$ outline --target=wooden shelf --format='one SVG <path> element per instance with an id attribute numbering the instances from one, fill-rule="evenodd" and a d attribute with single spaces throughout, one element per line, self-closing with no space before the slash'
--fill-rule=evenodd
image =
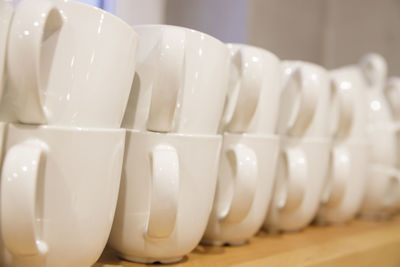
<path id="1" fill-rule="evenodd" d="M 299 233 L 274 234 L 273 235 L 261 232 L 246 245 L 235 247 L 220 247 L 198 246 L 193 252 L 186 256 L 182 262 L 172 265 L 177 267 L 184 266 L 276 266 L 280 267 L 307 266 L 338 266 L 342 267 L 351 266 L 361 266 L 366 267 L 371 266 L 383 266 L 388 267 L 393 266 L 400 267 L 400 215 L 390 220 L 378 222 L 358 220 L 352 222 L 347 225 L 337 226 L 312 226 Z M 131 267 L 145 265 L 126 262 L 118 259 L 111 250 L 106 249 L 99 261 L 93 266 L 100 267 L 109 267 L 122 266 Z"/>

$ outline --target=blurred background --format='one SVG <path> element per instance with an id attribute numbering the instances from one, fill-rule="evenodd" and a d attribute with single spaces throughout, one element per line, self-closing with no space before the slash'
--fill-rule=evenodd
<path id="1" fill-rule="evenodd" d="M 235 42 L 246 43 L 264 48 L 276 54 L 282 59 L 301 59 L 321 64 L 329 69 L 357 62 L 362 55 L 368 52 L 376 52 L 382 54 L 388 61 L 390 75 L 400 75 L 400 0 L 79 0 L 97 6 L 118 15 L 130 24 L 139 24 L 160 23 L 184 26 L 205 32 L 216 37 L 225 42 Z"/>

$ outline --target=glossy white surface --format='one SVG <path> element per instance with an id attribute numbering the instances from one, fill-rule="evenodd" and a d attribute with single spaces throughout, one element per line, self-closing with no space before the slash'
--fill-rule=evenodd
<path id="1" fill-rule="evenodd" d="M 321 198 L 323 189 L 328 173 L 331 143 L 330 139 L 326 138 L 322 139 L 301 139 L 287 138 L 283 140 L 281 155 L 278 164 L 277 175 L 272 202 L 269 209 L 267 217 L 264 223 L 264 228 L 270 231 L 297 231 L 302 229 L 308 225 L 314 218 L 317 212 Z"/>
<path id="2" fill-rule="evenodd" d="M 220 41 L 203 33 L 181 27 L 162 25 L 142 25 L 133 27 L 140 37 L 137 59 L 137 68 L 127 109 L 122 127 L 143 131 L 147 130 L 163 132 L 171 132 L 197 134 L 216 134 L 222 114 L 227 88 L 229 67 L 229 53 L 227 47 Z"/>
<path id="3" fill-rule="evenodd" d="M 17 118 L 23 123 L 46 123 L 55 125 L 91 127 L 119 128 L 123 117 L 135 69 L 135 56 L 138 39 L 137 35 L 131 27 L 120 19 L 100 9 L 73 1 L 25 0 L 18 5 L 10 31 L 8 55 L 8 69 L 12 94 L 9 101 L 15 103 Z"/>
<path id="4" fill-rule="evenodd" d="M 94 264 L 104 249 L 111 228 L 118 195 L 124 151 L 125 130 L 92 130 L 77 128 L 65 128 L 46 126 L 39 127 L 10 124 L 7 133 L 6 148 L 8 152 L 4 159 L 1 182 L 1 224 L 2 234 L 6 248 L 12 253 L 12 266 L 88 266 Z"/>
<path id="5" fill-rule="evenodd" d="M 109 246 L 116 250 L 121 257 L 133 261 L 147 263 L 158 261 L 165 263 L 178 261 L 186 254 L 196 247 L 204 232 L 212 207 L 217 179 L 219 158 L 221 145 L 221 137 L 214 135 L 187 135 L 144 132 L 128 130 L 127 134 L 123 172 L 116 213 L 109 241 Z M 173 161 L 178 161 L 178 167 L 179 185 L 172 184 L 168 187 L 159 186 L 165 179 L 158 179 L 154 175 L 174 175 L 177 166 L 172 164 L 163 165 L 160 157 L 154 157 L 161 146 L 168 147 L 167 152 L 174 156 L 167 157 Z M 170 220 L 168 216 L 163 219 L 151 221 L 151 217 L 158 218 L 167 211 L 171 211 L 175 220 Z M 154 168 L 162 165 L 166 168 L 161 173 L 155 174 Z M 158 207 L 157 203 L 164 206 L 165 210 Z M 171 190 L 177 186 L 179 191 Z M 166 196 L 161 204 L 162 196 Z M 159 236 L 151 233 L 161 233 Z"/>
<path id="6" fill-rule="evenodd" d="M 344 144 L 333 147 L 331 157 L 331 171 L 329 174 L 329 179 L 322 197 L 322 203 L 317 215 L 317 222 L 324 224 L 339 224 L 348 222 L 356 216 L 360 210 L 364 195 L 366 185 L 366 181 L 368 173 L 368 146 L 366 142 L 362 143 L 348 142 Z"/>
<path id="7" fill-rule="evenodd" d="M 13 14 L 13 7 L 8 3 L 3 0 L 1 0 L 0 3 L 0 98 L 2 97 L 3 89 L 6 79 L 6 72 L 5 68 L 6 62 L 6 52 L 8 37 L 9 28 L 10 26 Z"/>
<path id="8" fill-rule="evenodd" d="M 317 65 L 308 62 L 298 61 L 282 61 L 282 80 L 281 106 L 279 114 L 278 131 L 289 136 L 293 136 L 307 138 L 324 138 L 329 136 L 328 118 L 329 116 L 329 106 L 331 93 L 328 74 L 325 69 Z"/>
<path id="9" fill-rule="evenodd" d="M 240 133 L 245 132 L 251 134 L 274 134 L 276 131 L 280 94 L 280 77 L 281 67 L 279 59 L 272 53 L 263 49 L 251 46 L 239 44 L 227 44 L 231 55 L 231 71 L 229 88 L 227 100 L 223 117 L 221 130 Z"/>
<path id="10" fill-rule="evenodd" d="M 279 150 L 279 145 L 280 141 L 278 136 L 273 136 L 242 134 L 235 134 L 225 133 L 223 137 L 223 144 L 222 148 L 217 187 L 213 210 L 210 217 L 206 231 L 203 237 L 202 242 L 206 244 L 221 245 L 226 244 L 243 244 L 259 230 L 263 223 L 270 203 L 275 177 L 275 173 Z"/>
<path id="11" fill-rule="evenodd" d="M 367 141 L 366 127 L 367 119 L 367 112 L 365 104 L 366 98 L 366 86 L 361 71 L 355 66 L 347 66 L 330 72 L 331 78 L 336 87 L 336 95 L 341 97 L 339 101 L 331 103 L 331 105 L 337 105 L 336 109 L 341 110 L 346 104 L 351 106 L 350 112 L 352 119 L 347 121 L 350 123 L 345 131 L 337 132 L 333 135 L 333 140 L 331 152 L 330 171 L 324 191 L 320 208 L 317 217 L 318 222 L 325 224 L 334 223 L 344 223 L 352 219 L 359 212 L 362 200 L 363 200 L 368 172 L 369 154 L 369 145 Z"/>

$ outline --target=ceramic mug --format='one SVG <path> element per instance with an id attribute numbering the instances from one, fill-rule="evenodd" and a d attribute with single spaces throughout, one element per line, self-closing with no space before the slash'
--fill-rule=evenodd
<path id="1" fill-rule="evenodd" d="M 25 123 L 88 127 L 120 128 L 126 106 L 135 69 L 135 56 L 138 37 L 132 28 L 120 19 L 100 9 L 73 1 L 25 0 L 17 7 L 10 31 L 8 47 L 8 72 L 12 93 L 9 101 L 14 103 L 18 120 Z"/>
<path id="2" fill-rule="evenodd" d="M 325 138 L 329 136 L 328 120 L 330 95 L 330 87 L 328 74 L 326 70 L 320 66 L 308 62 L 298 61 L 282 61 L 282 83 L 281 98 L 278 125 L 278 133 L 290 136 L 309 138 Z"/>
<path id="3" fill-rule="evenodd" d="M 98 129 L 82 129 L 48 126 L 36 127 L 9 123 L 5 145 L 7 152 L 3 160 L 1 183 L 1 223 L 2 237 L 7 250 L 12 253 L 13 266 L 88 266 L 94 264 L 104 249 L 111 228 L 118 195 L 124 151 L 125 130 L 119 129 L 102 130 Z"/>
<path id="4" fill-rule="evenodd" d="M 399 170 L 387 166 L 377 165 L 371 165 L 368 170 L 367 182 L 365 194 L 360 212 L 362 217 L 370 219 L 384 219 L 392 215 L 400 209 L 400 174 Z"/>
<path id="5" fill-rule="evenodd" d="M 335 94 L 337 99 L 331 103 L 332 106 L 336 105 L 336 116 L 339 128 L 333 132 L 333 139 L 330 164 L 330 170 L 322 198 L 321 206 L 317 215 L 317 222 L 324 224 L 329 224 L 344 223 L 352 219 L 359 211 L 364 195 L 369 157 L 369 145 L 367 141 L 366 126 L 365 86 L 364 79 L 358 67 L 354 66 L 346 66 L 330 72 L 331 79 L 338 91 Z M 344 119 L 347 113 L 350 118 Z"/>
<path id="6" fill-rule="evenodd" d="M 109 240 L 109 246 L 116 250 L 122 258 L 136 262 L 147 263 L 159 262 L 164 263 L 178 262 L 186 254 L 196 247 L 204 232 L 212 207 L 215 191 L 221 142 L 221 136 L 215 135 L 193 135 L 171 134 L 127 130 L 127 136 L 123 172 L 117 207 L 113 225 Z"/>
<path id="7" fill-rule="evenodd" d="M 285 137 L 283 141 L 281 154 L 278 163 L 277 176 L 272 200 L 267 217 L 264 223 L 264 227 L 270 231 L 297 231 L 307 226 L 313 219 L 317 212 L 320 202 L 324 186 L 328 173 L 331 143 L 329 139 L 325 138 L 317 139 L 296 139 L 292 137 Z"/>
<path id="8" fill-rule="evenodd" d="M 260 229 L 264 221 L 271 197 L 275 176 L 275 172 L 279 149 L 280 138 L 276 136 L 271 136 L 248 134 L 237 134 L 225 133 L 223 137 L 223 143 L 221 155 L 217 187 L 213 210 L 210 217 L 207 228 L 202 240 L 203 244 L 221 245 L 225 244 L 236 245 L 243 244 Z"/>
<path id="9" fill-rule="evenodd" d="M 274 134 L 276 131 L 280 94 L 280 60 L 272 53 L 263 49 L 251 46 L 240 44 L 227 44 L 231 55 L 231 72 L 228 93 L 223 118 L 221 124 L 221 131 L 254 134 Z"/>
<path id="10" fill-rule="evenodd" d="M 170 132 L 193 134 L 216 134 L 223 110 L 228 81 L 229 63 L 229 53 L 227 47 L 220 41 L 206 34 L 193 30 L 174 26 L 162 25 L 142 25 L 134 27 L 141 40 L 138 50 L 137 63 L 137 68 L 129 102 L 122 127 L 143 131 Z"/>
<path id="11" fill-rule="evenodd" d="M 332 150 L 330 171 L 329 176 L 329 180 L 325 188 L 322 198 L 322 202 L 316 218 L 318 223 L 325 224 L 336 224 L 345 223 L 352 219 L 358 214 L 363 200 L 366 183 L 366 178 L 368 174 L 368 144 L 364 142 L 351 142 L 335 146 Z"/>

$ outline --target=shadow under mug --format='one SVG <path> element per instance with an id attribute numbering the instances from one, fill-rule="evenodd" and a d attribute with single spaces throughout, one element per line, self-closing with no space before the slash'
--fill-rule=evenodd
<path id="1" fill-rule="evenodd" d="M 15 124 L 9 124 L 5 146 L 7 151 L 3 160 L 1 183 L 1 227 L 4 244 L 7 250 L 12 254 L 13 266 L 88 266 L 96 262 L 105 246 L 111 228 L 117 200 L 124 152 L 125 130 L 84 129 L 43 126 L 38 127 Z"/>
<path id="2" fill-rule="evenodd" d="M 119 18 L 98 8 L 73 1 L 25 0 L 20 3 L 15 12 L 9 35 L 8 50 L 8 68 L 10 91 L 9 101 L 13 103 L 18 120 L 24 123 L 107 128 L 120 128 L 128 98 L 135 70 L 135 58 L 138 36 L 130 26 Z"/>
<path id="3" fill-rule="evenodd" d="M 176 262 L 196 247 L 204 232 L 212 207 L 216 185 L 221 141 L 221 136 L 215 135 L 195 135 L 167 134 L 127 130 L 127 136 L 123 172 L 117 208 L 113 225 L 109 240 L 109 246 L 116 250 L 121 257 L 133 261 L 143 263 L 151 263 L 155 262 L 168 263 Z"/>

